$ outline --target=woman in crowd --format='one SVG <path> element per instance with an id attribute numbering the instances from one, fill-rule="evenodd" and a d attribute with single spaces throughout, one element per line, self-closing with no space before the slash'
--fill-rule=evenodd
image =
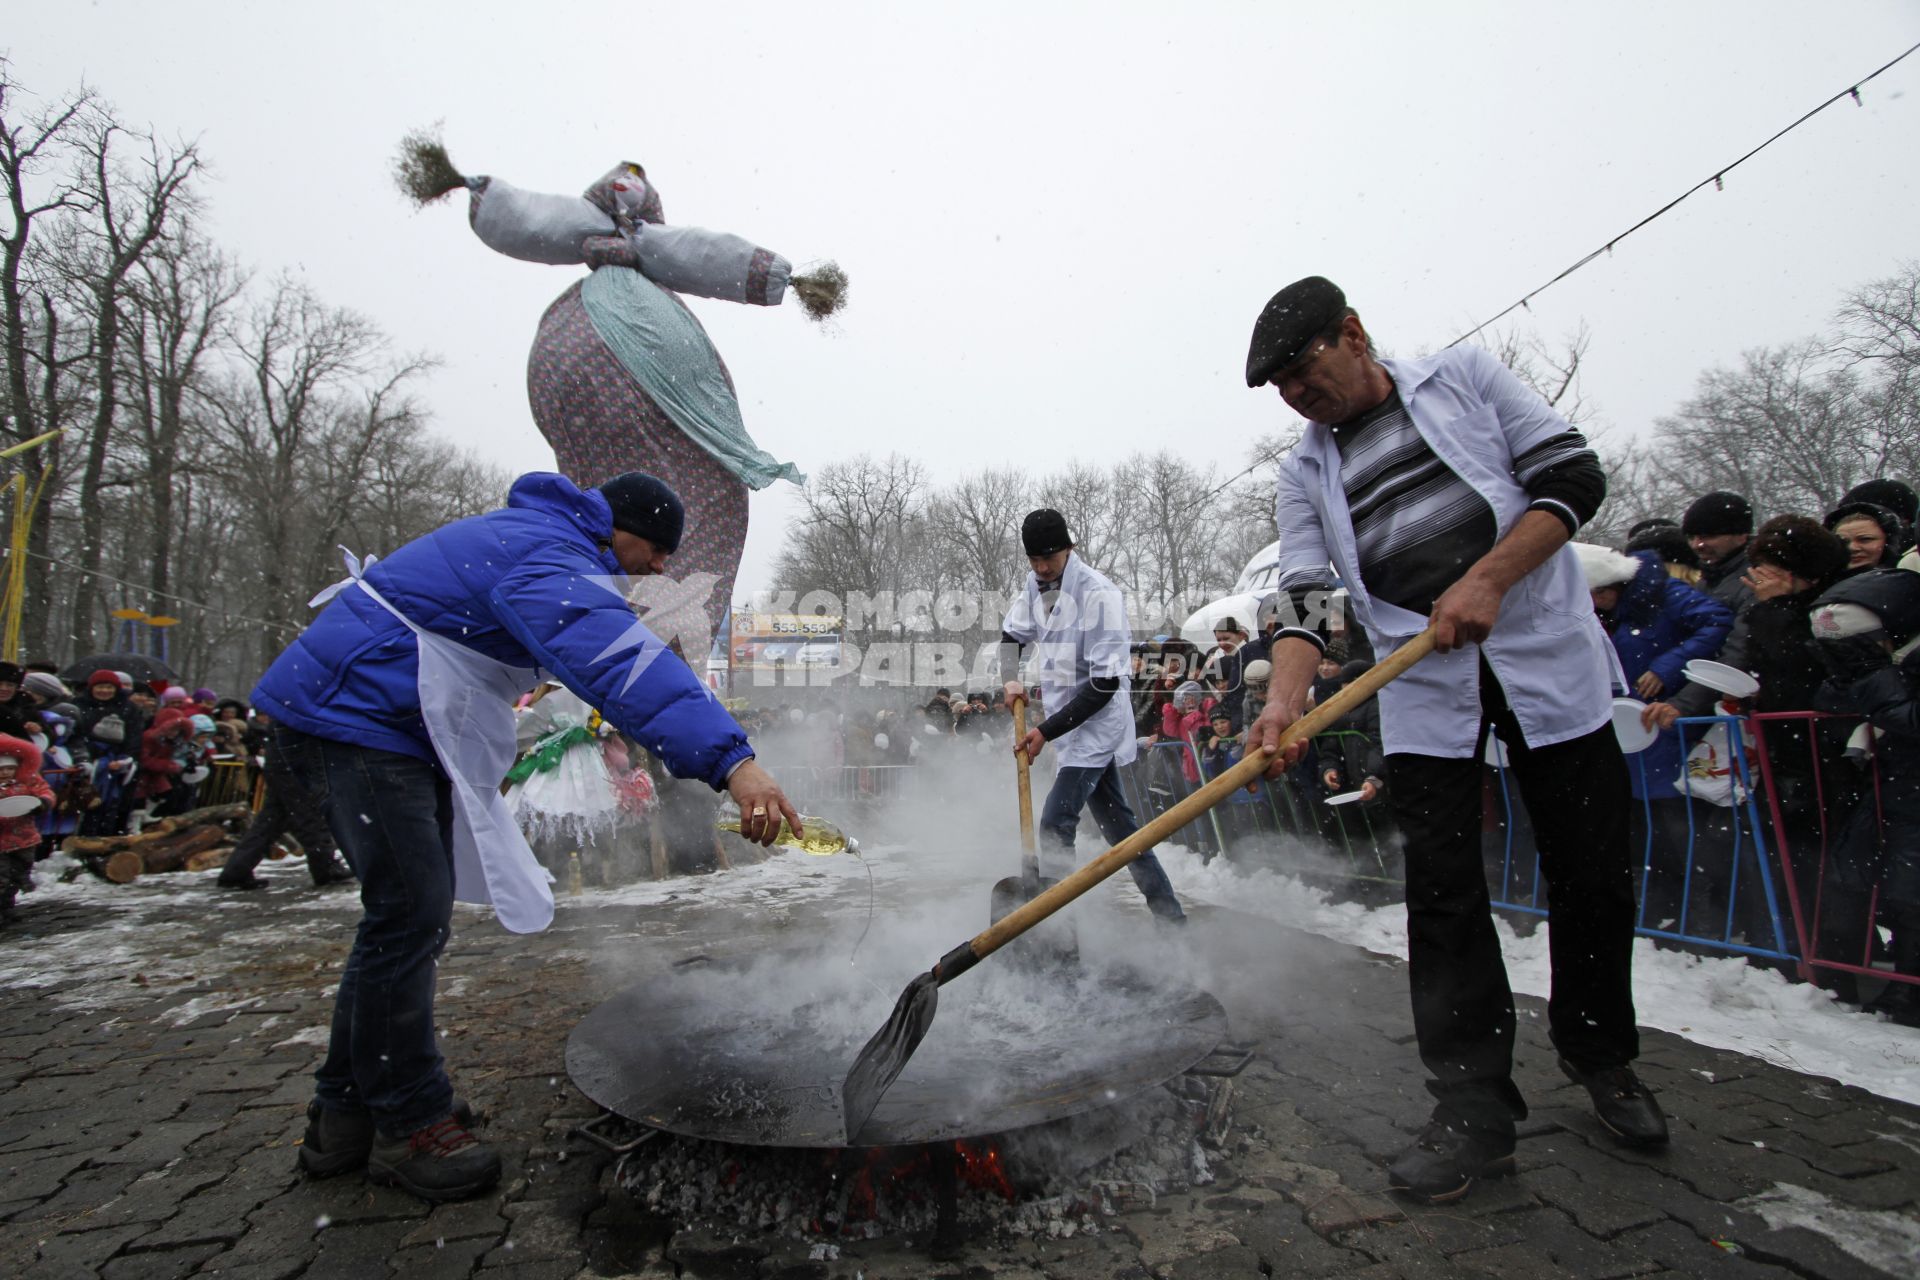
<path id="1" fill-rule="evenodd" d="M 1826 516 L 1824 525 L 1844 542 L 1849 553 L 1848 572 L 1858 572 L 1873 568 L 1895 568 L 1907 547 L 1907 529 L 1900 517 L 1888 508 L 1866 501 L 1843 502 Z"/>
<path id="2" fill-rule="evenodd" d="M 1806 515 L 1782 515 L 1763 524 L 1749 548 L 1750 568 L 1745 580 L 1756 597 L 1746 616 L 1749 636 L 1745 664 L 1761 685 L 1750 706 L 1760 713 L 1811 711 L 1826 672 L 1811 627 L 1811 613 L 1820 594 L 1848 572 L 1849 548 L 1842 538 Z M 1764 722 L 1763 737 L 1769 775 L 1785 829 L 1782 835 L 1808 890 L 1816 873 L 1822 834 L 1851 803 L 1855 783 L 1843 754 L 1850 726 L 1838 721 L 1815 726 L 1792 720 Z"/>

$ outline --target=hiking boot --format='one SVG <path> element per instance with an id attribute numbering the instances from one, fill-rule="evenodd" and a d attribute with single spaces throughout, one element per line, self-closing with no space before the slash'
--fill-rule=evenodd
<path id="1" fill-rule="evenodd" d="M 455 1115 L 450 1114 L 433 1123 L 397 1137 L 376 1133 L 367 1166 L 370 1182 L 396 1186 L 432 1203 L 459 1200 L 483 1193 L 498 1182 L 502 1165 L 497 1151 L 477 1140 Z"/>
<path id="2" fill-rule="evenodd" d="M 1469 1194 L 1476 1180 L 1505 1177 L 1515 1173 L 1512 1137 L 1502 1138 L 1449 1127 L 1443 1120 L 1431 1120 L 1413 1145 L 1395 1159 L 1388 1169 L 1389 1187 L 1427 1204 L 1448 1203 Z"/>
<path id="3" fill-rule="evenodd" d="M 375 1124 L 369 1112 L 328 1109 L 315 1098 L 307 1107 L 308 1124 L 298 1152 L 298 1168 L 311 1177 L 326 1178 L 360 1169 L 367 1164 L 375 1139 Z M 450 1114 L 464 1126 L 471 1127 L 476 1119 L 470 1105 L 465 1099 L 455 1096 Z"/>
<path id="4" fill-rule="evenodd" d="M 1669 1141 L 1668 1127 L 1661 1108 L 1630 1067 L 1622 1066 L 1586 1073 L 1562 1057 L 1558 1064 L 1569 1079 L 1585 1087 L 1591 1097 L 1596 1117 L 1621 1145 L 1644 1148 L 1664 1147 Z"/>
<path id="5" fill-rule="evenodd" d="M 268 888 L 268 881 L 251 873 L 233 878 L 223 874 L 216 878 L 216 886 L 224 889 L 243 890 L 255 890 Z"/>

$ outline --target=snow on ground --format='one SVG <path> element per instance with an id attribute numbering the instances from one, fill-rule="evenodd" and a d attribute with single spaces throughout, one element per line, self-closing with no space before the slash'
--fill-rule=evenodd
<path id="1" fill-rule="evenodd" d="M 1848 1254 L 1892 1275 L 1913 1274 L 1914 1260 L 1920 1257 L 1920 1224 L 1904 1214 L 1891 1211 L 1865 1210 L 1838 1204 L 1818 1192 L 1788 1184 L 1777 1184 L 1770 1190 L 1734 1203 L 1732 1207 L 1758 1214 L 1772 1231 L 1800 1227 L 1827 1238 Z"/>
<path id="2" fill-rule="evenodd" d="M 1635 996 L 1640 1022 L 1704 1045 L 1744 1053 L 1802 1073 L 1833 1078 L 1890 1098 L 1920 1104 L 1920 1032 L 1842 1008 L 1826 992 L 1738 959 L 1660 950 L 1641 938 L 1635 947 Z M 112 912 L 100 926 L 51 936 L 26 949 L 0 949 L 0 987 L 39 988 L 82 974 L 113 975 L 116 980 L 67 988 L 54 996 L 65 1006 L 108 1009 L 149 995 L 126 983 L 127 973 L 142 969 L 155 986 L 192 985 L 193 974 L 171 975 L 164 959 L 190 930 L 150 916 L 155 907 L 177 904 L 181 889 L 201 890 L 184 872 L 116 887 L 84 874 L 66 885 L 57 880 L 63 857 L 39 866 L 34 898 L 84 903 Z M 562 890 L 557 905 L 662 905 L 674 901 L 783 915 L 794 908 L 866 913 L 870 880 L 883 914 L 903 896 L 920 897 L 955 870 L 898 849 L 874 846 L 863 856 L 807 857 L 789 852 L 725 873 L 642 882 L 572 898 Z M 1243 868 L 1217 858 L 1209 863 L 1176 846 L 1161 846 L 1162 860 L 1182 897 L 1238 910 L 1382 954 L 1406 957 L 1404 908 L 1335 901 L 1326 891 L 1272 870 Z M 1545 927 L 1520 937 L 1504 918 L 1495 917 L 1515 990 L 1544 998 L 1548 992 L 1549 968 Z M 275 906 L 352 917 L 358 910 L 356 895 L 336 892 L 276 898 Z M 206 884 L 209 908 L 247 908 L 257 901 L 249 894 L 217 894 Z M 304 882 L 304 863 L 286 871 Z"/>
<path id="3" fill-rule="evenodd" d="M 1635 1001 L 1640 1024 L 1677 1034 L 1695 1043 L 1745 1054 L 1806 1074 L 1827 1077 L 1891 1098 L 1920 1105 L 1920 1031 L 1841 1007 L 1826 991 L 1732 957 L 1709 957 L 1657 949 L 1645 938 L 1636 939 L 1634 954 Z M 1255 914 L 1338 941 L 1404 959 L 1407 953 L 1404 906 L 1373 907 L 1333 900 L 1327 892 L 1271 870 L 1238 868 L 1222 857 L 1206 862 L 1184 850 L 1162 845 L 1160 857 L 1182 897 Z M 1548 934 L 1544 925 L 1523 938 L 1499 915 L 1494 917 L 1515 991 L 1544 998 L 1549 988 Z"/>

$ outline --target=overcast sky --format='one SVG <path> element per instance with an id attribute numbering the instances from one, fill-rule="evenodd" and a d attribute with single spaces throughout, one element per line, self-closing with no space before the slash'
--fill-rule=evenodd
<path id="1" fill-rule="evenodd" d="M 762 446 L 806 470 L 862 452 L 904 451 L 946 476 L 989 462 L 1046 470 L 1162 445 L 1237 471 L 1249 439 L 1291 419 L 1273 391 L 1249 392 L 1241 376 L 1251 322 L 1274 289 L 1305 273 L 1333 277 L 1387 348 L 1405 354 L 1442 345 L 1920 38 L 1920 8 L 1910 3 L 1294 4 L 511 4 L 132 4 L 14 5 L 2 36 L 20 81 L 49 97 L 87 81 L 133 121 L 200 138 L 216 173 L 207 190 L 216 237 L 262 273 L 300 272 L 331 302 L 367 312 L 403 347 L 437 351 L 445 363 L 423 388 L 442 432 L 519 471 L 553 465 L 525 402 L 525 357 L 540 312 L 581 272 L 516 262 L 490 252 L 466 229 L 465 197 L 416 213 L 393 189 L 389 164 L 404 131 L 440 120 L 455 163 L 532 189 L 575 193 L 620 159 L 640 162 L 661 191 L 669 221 L 740 233 L 800 263 L 835 258 L 852 276 L 851 308 L 824 334 L 791 305 L 772 310 L 693 300 L 739 386 L 748 425 Z M 1531 321 L 1547 336 L 1591 325 L 1587 390 L 1613 431 L 1639 432 L 1687 396 L 1700 369 L 1817 330 L 1845 291 L 1920 255 L 1920 54 L 1867 87 L 1862 107 L 1838 104 L 1535 303 Z M 739 597 L 763 585 L 796 492 L 784 483 L 757 495 Z"/>

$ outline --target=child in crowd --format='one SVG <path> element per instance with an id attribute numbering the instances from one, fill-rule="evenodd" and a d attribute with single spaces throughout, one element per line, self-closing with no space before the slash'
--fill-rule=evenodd
<path id="1" fill-rule="evenodd" d="M 1239 759 L 1242 736 L 1235 732 L 1230 712 L 1222 705 L 1213 708 L 1201 752 L 1201 766 L 1209 780 L 1223 772 Z"/>
<path id="2" fill-rule="evenodd" d="M 23 809 L 19 812 L 0 812 L 0 922 L 12 918 L 18 894 L 32 890 L 32 866 L 42 837 L 35 819 L 52 804 L 54 796 L 40 772 L 41 751 L 25 739 L 0 734 L 0 810 Z M 39 802 L 32 805 L 20 805 L 22 798 Z"/>

